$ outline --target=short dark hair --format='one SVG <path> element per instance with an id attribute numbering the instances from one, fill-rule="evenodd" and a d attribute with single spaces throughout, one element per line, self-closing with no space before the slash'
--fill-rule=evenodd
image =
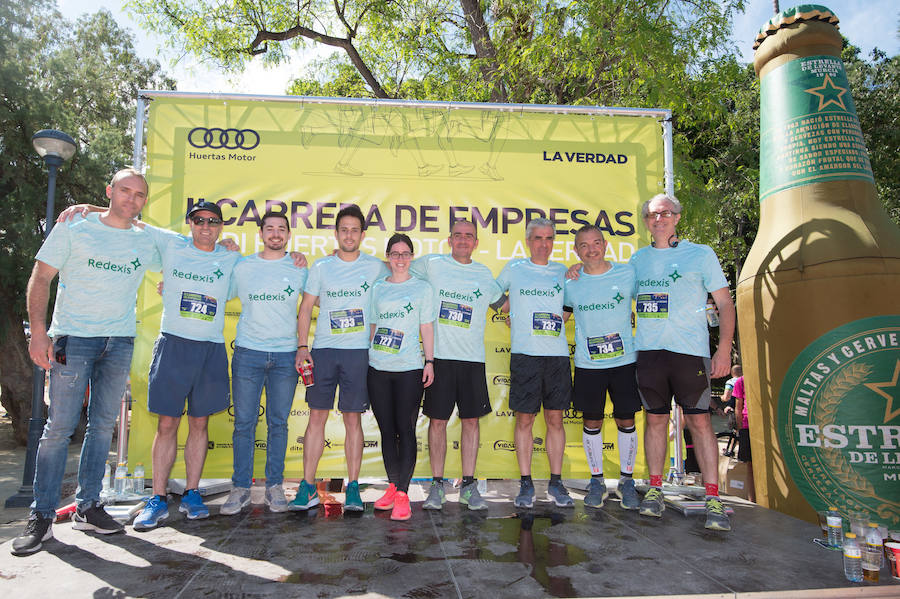
<path id="1" fill-rule="evenodd" d="M 578 235 L 592 231 L 597 232 L 605 241 L 605 237 L 602 231 L 597 225 L 593 224 L 586 224 L 581 227 L 576 231 L 575 236 L 576 241 L 578 236 Z"/>
<path id="2" fill-rule="evenodd" d="M 260 221 L 259 228 L 262 229 L 265 225 L 266 219 L 272 217 L 276 218 L 280 218 L 284 220 L 289 231 L 290 229 L 290 223 L 288 217 L 282 212 L 276 212 L 269 210 L 262 217 Z"/>
<path id="3" fill-rule="evenodd" d="M 386 256 L 390 251 L 390 249 L 394 244 L 399 242 L 404 243 L 409 247 L 410 251 L 414 253 L 414 249 L 412 240 L 408 235 L 401 233 L 394 233 L 390 238 L 387 243 L 386 250 Z"/>
<path id="4" fill-rule="evenodd" d="M 335 222 L 335 228 L 338 228 L 341 219 L 349 216 L 358 219 L 360 223 L 362 232 L 366 230 L 365 218 L 359 206 L 355 204 L 350 204 L 341 209 L 338 213 Z"/>
<path id="5" fill-rule="evenodd" d="M 463 223 L 471 225 L 473 227 L 474 233 L 476 240 L 478 237 L 478 229 L 474 222 L 466 219 L 455 219 L 451 224 L 450 229 L 451 235 L 454 228 L 459 224 Z"/>

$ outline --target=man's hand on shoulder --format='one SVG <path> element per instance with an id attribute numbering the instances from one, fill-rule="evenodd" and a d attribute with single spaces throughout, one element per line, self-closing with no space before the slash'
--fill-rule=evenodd
<path id="1" fill-rule="evenodd" d="M 576 263 L 568 268 L 565 275 L 566 279 L 573 280 L 577 280 L 580 276 L 580 272 L 583 267 L 583 263 Z"/>
<path id="2" fill-rule="evenodd" d="M 107 209 L 104 207 L 87 204 L 77 204 L 64 209 L 58 216 L 56 222 L 61 223 L 73 220 L 76 216 L 80 216 L 86 218 L 89 213 L 94 212 L 102 212 Z"/>
<path id="3" fill-rule="evenodd" d="M 218 245 L 224 248 L 229 251 L 240 251 L 240 246 L 232 239 L 228 238 L 224 238 L 218 242 Z"/>
<path id="4" fill-rule="evenodd" d="M 298 268 L 305 268 L 308 264 L 307 260 L 304 254 L 301 252 L 292 251 L 290 254 L 294 264 Z"/>

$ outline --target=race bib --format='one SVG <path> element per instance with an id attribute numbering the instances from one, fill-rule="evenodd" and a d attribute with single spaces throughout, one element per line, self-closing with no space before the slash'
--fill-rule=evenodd
<path id="1" fill-rule="evenodd" d="M 668 293 L 644 293 L 638 295 L 636 299 L 636 310 L 638 318 L 668 318 Z"/>
<path id="2" fill-rule="evenodd" d="M 344 334 L 362 331 L 364 326 L 364 319 L 362 309 L 350 309 L 329 312 L 331 331 L 332 334 Z"/>
<path id="3" fill-rule="evenodd" d="M 376 330 L 373 340 L 373 349 L 384 352 L 395 354 L 399 352 L 404 335 L 402 331 L 381 327 Z"/>
<path id="4" fill-rule="evenodd" d="M 562 329 L 563 321 L 560 316 L 549 312 L 535 312 L 533 315 L 533 322 L 532 335 L 545 336 L 551 336 L 558 337 Z"/>
<path id="5" fill-rule="evenodd" d="M 217 303 L 216 298 L 202 294 L 193 292 L 183 292 L 180 304 L 180 315 L 183 317 L 197 319 L 210 322 L 214 320 L 217 310 Z"/>
<path id="6" fill-rule="evenodd" d="M 467 329 L 470 328 L 472 316 L 473 307 L 458 303 L 442 301 L 440 307 L 438 320 L 439 324 L 454 326 Z"/>
<path id="7" fill-rule="evenodd" d="M 589 355 L 591 360 L 601 360 L 615 358 L 624 355 L 624 344 L 618 332 L 606 335 L 587 338 L 587 346 Z"/>

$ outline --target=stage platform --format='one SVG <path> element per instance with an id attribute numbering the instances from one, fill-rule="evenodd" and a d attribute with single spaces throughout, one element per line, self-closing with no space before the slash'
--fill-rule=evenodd
<path id="1" fill-rule="evenodd" d="M 9 555 L 10 540 L 0 545 L 0 588 L 16 597 L 156 597 L 168 599 L 183 597 L 401 597 L 413 599 L 474 598 L 699 596 L 724 598 L 753 597 L 900 597 L 900 586 L 883 568 L 880 583 L 850 584 L 843 577 L 841 552 L 825 550 L 811 541 L 821 533 L 818 526 L 735 499 L 726 502 L 734 511 L 730 534 L 704 530 L 702 516 L 686 517 L 668 508 L 660 521 L 622 510 L 614 497 L 600 510 L 585 508 L 577 491 L 575 508 L 556 508 L 544 499 L 545 482 L 537 482 L 538 500 L 532 510 L 516 510 L 512 504 L 517 482 L 490 481 L 487 495 L 489 510 L 473 513 L 456 503 L 457 492 L 451 489 L 443 512 L 422 511 L 425 483 L 414 483 L 412 520 L 392 522 L 388 513 L 373 512 L 372 505 L 384 485 L 370 486 L 362 491 L 368 510 L 354 514 L 323 507 L 307 512 L 271 514 L 261 505 L 263 489 L 254 486 L 254 505 L 235 516 L 217 516 L 224 494 L 207 498 L 213 514 L 208 520 L 188 521 L 178 511 L 178 496 L 170 500 L 170 519 L 157 530 L 104 536 L 73 530 L 70 522 L 55 524 L 53 537 L 38 554 L 19 558 Z"/>

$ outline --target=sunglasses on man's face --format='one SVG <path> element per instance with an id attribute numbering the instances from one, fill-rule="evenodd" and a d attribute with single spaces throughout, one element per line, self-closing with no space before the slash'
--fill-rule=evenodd
<path id="1" fill-rule="evenodd" d="M 211 226 L 217 226 L 223 223 L 222 219 L 215 217 L 205 217 L 195 216 L 191 219 L 194 224 L 200 226 L 204 224 L 208 224 Z"/>

